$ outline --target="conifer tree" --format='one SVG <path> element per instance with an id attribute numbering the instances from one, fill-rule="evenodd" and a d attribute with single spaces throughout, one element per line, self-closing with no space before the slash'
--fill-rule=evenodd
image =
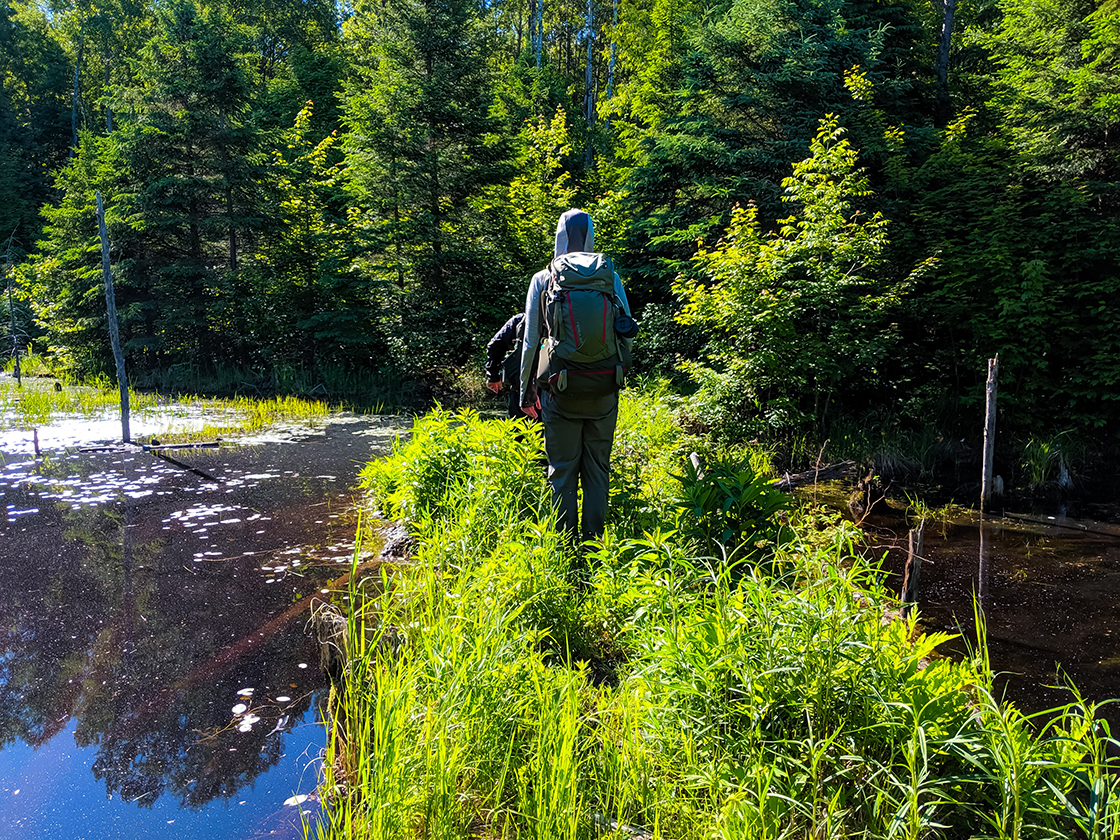
<path id="1" fill-rule="evenodd" d="M 471 350 L 479 320 L 491 323 L 495 283 L 494 260 L 477 203 L 485 188 L 505 177 L 507 146 L 491 113 L 493 101 L 487 65 L 489 46 L 472 4 L 462 0 L 390 0 L 360 5 L 347 33 L 354 62 L 344 117 L 349 130 L 347 153 L 351 191 L 360 208 L 367 251 L 365 270 L 392 286 L 388 329 L 396 338 L 402 363 L 421 368 L 462 361 Z"/>
<path id="2" fill-rule="evenodd" d="M 260 227 L 259 198 L 251 152 L 254 140 L 245 120 L 253 83 L 239 59 L 238 30 L 219 12 L 196 6 L 188 0 L 177 0 L 159 12 L 159 33 L 148 42 L 139 59 L 136 86 L 119 91 L 118 102 L 135 116 L 123 120 L 111 139 L 123 164 L 116 192 L 109 192 L 118 217 L 128 222 L 117 239 L 123 283 L 143 299 L 143 318 L 133 323 L 133 349 L 147 354 L 146 366 L 187 359 L 205 366 L 239 360 L 238 326 L 229 322 L 237 310 L 237 278 L 244 234 Z"/>

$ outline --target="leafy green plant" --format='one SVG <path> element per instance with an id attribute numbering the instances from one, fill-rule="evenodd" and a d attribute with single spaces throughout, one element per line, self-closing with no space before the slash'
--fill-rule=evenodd
<path id="1" fill-rule="evenodd" d="M 709 519 L 703 531 L 684 533 L 668 522 L 635 538 L 611 529 L 585 556 L 588 575 L 575 583 L 568 572 L 576 556 L 555 529 L 538 471 L 535 506 L 511 490 L 537 442 L 521 425 L 440 411 L 418 421 L 417 433 L 370 475 L 384 508 L 409 513 L 417 549 L 408 562 L 381 565 L 373 578 L 348 590 L 349 648 L 357 652 L 332 720 L 322 784 L 328 815 L 316 828 L 320 837 L 617 837 L 643 832 L 659 838 L 926 838 L 974 833 L 1007 838 L 1110 837 L 1118 828 L 1116 763 L 1092 708 L 1051 710 L 1056 717 L 1024 715 L 996 698 L 981 636 L 975 658 L 957 661 L 935 655 L 947 634 L 921 633 L 915 617 L 901 620 L 881 569 L 861 552 L 857 528 L 815 508 L 791 511 L 768 564 L 725 563 L 718 538 L 732 529 L 730 544 L 775 523 L 757 518 L 768 484 L 744 457 L 711 458 L 710 483 L 696 475 L 695 496 Z M 630 426 L 635 435 L 659 436 L 657 422 Z M 712 538 L 716 556 L 704 556 L 702 535 Z"/>
<path id="2" fill-rule="evenodd" d="M 1077 447 L 1071 432 L 1064 431 L 1049 437 L 1036 436 L 1029 439 L 1022 447 L 1020 459 L 1022 468 L 1027 478 L 1030 489 L 1037 490 L 1054 480 L 1063 490 L 1072 487 L 1070 455 Z"/>
<path id="3" fill-rule="evenodd" d="M 699 540 L 702 554 L 715 557 L 757 560 L 772 554 L 782 535 L 782 525 L 775 520 L 776 515 L 789 506 L 789 497 L 774 488 L 769 478 L 761 474 L 748 463 L 729 460 L 719 460 L 699 468 L 690 460 L 685 460 L 682 474 L 676 477 L 680 484 L 680 494 L 676 501 L 677 526 L 681 533 Z"/>

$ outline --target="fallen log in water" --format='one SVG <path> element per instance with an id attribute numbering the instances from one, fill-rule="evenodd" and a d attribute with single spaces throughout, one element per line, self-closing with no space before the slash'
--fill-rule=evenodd
<path id="1" fill-rule="evenodd" d="M 856 467 L 856 461 L 844 461 L 839 463 L 792 475 L 787 472 L 782 478 L 776 480 L 772 483 L 777 489 L 788 492 L 797 487 L 812 485 L 820 482 L 838 479 L 850 476 Z"/>
<path id="2" fill-rule="evenodd" d="M 96 452 L 133 452 L 137 451 L 148 452 L 158 452 L 158 450 L 220 448 L 220 441 L 208 441 L 206 442 L 171 444 L 152 444 L 148 445 L 132 444 L 115 444 L 86 447 L 79 447 L 78 451 L 87 453 Z"/>

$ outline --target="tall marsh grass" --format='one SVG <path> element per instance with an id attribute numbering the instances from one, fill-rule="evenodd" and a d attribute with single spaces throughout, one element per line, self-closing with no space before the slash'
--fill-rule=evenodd
<path id="1" fill-rule="evenodd" d="M 365 473 L 368 485 L 385 514 L 406 520 L 417 539 L 416 558 L 381 569 L 349 591 L 349 659 L 344 687 L 332 692 L 328 745 L 323 762 L 324 817 L 306 832 L 321 838 L 709 838 L 1105 838 L 1120 830 L 1114 741 L 1093 707 L 1074 693 L 1069 705 L 1030 717 L 997 699 L 982 637 L 972 660 L 957 663 L 936 654 L 948 635 L 919 633 L 914 616 L 903 620 L 873 558 L 861 551 L 858 530 L 815 510 L 791 514 L 789 537 L 770 547 L 774 562 L 725 565 L 675 530 L 652 528 L 636 537 L 617 525 L 583 555 L 588 574 L 575 578 L 569 572 L 580 556 L 553 528 L 535 428 L 522 422 L 484 421 L 471 412 L 437 412 L 419 420 L 413 435 Z M 633 476 L 632 494 L 615 500 L 630 511 L 673 512 L 672 473 L 681 474 L 679 438 L 657 419 L 669 401 L 649 390 L 623 398 L 620 459 L 644 457 L 652 474 Z"/>
<path id="2" fill-rule="evenodd" d="M 199 440 L 253 433 L 281 424 L 306 424 L 324 420 L 333 408 L 325 402 L 289 396 L 256 399 L 244 397 L 222 399 L 181 396 L 172 401 L 152 393 L 129 390 L 130 413 L 135 418 L 154 418 L 165 425 L 159 436 L 163 441 Z M 93 418 L 114 415 L 120 410 L 120 392 L 107 381 L 88 385 L 67 385 L 56 390 L 53 380 L 28 379 L 21 385 L 9 380 L 0 381 L 0 428 L 9 427 L 29 429 L 49 425 L 54 418 L 75 417 Z M 201 415 L 209 419 L 205 424 L 180 422 L 180 418 Z"/>

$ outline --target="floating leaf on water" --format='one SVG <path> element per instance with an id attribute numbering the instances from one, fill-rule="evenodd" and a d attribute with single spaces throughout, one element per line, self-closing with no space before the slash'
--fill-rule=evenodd
<path id="1" fill-rule="evenodd" d="M 242 688 L 237 691 L 238 696 L 251 696 L 254 692 L 255 688 Z"/>
<path id="2" fill-rule="evenodd" d="M 290 702 L 291 698 L 285 695 L 280 696 L 276 697 L 276 701 L 282 703 Z"/>
<path id="3" fill-rule="evenodd" d="M 232 713 L 235 715 L 239 715 L 247 711 L 247 707 L 244 703 L 239 703 L 232 707 Z"/>
<path id="4" fill-rule="evenodd" d="M 251 726 L 260 720 L 259 716 L 252 714 L 247 714 L 243 719 L 243 725 Z"/>
<path id="5" fill-rule="evenodd" d="M 246 733 L 252 730 L 252 724 L 246 722 L 241 724 L 238 728 L 239 732 Z"/>
<path id="6" fill-rule="evenodd" d="M 296 806 L 301 804 L 308 799 L 308 795 L 300 794 L 288 798 L 283 804 L 287 806 Z"/>
<path id="7" fill-rule="evenodd" d="M 309 666 L 305 663 L 299 663 L 298 667 L 301 669 L 305 669 Z"/>

